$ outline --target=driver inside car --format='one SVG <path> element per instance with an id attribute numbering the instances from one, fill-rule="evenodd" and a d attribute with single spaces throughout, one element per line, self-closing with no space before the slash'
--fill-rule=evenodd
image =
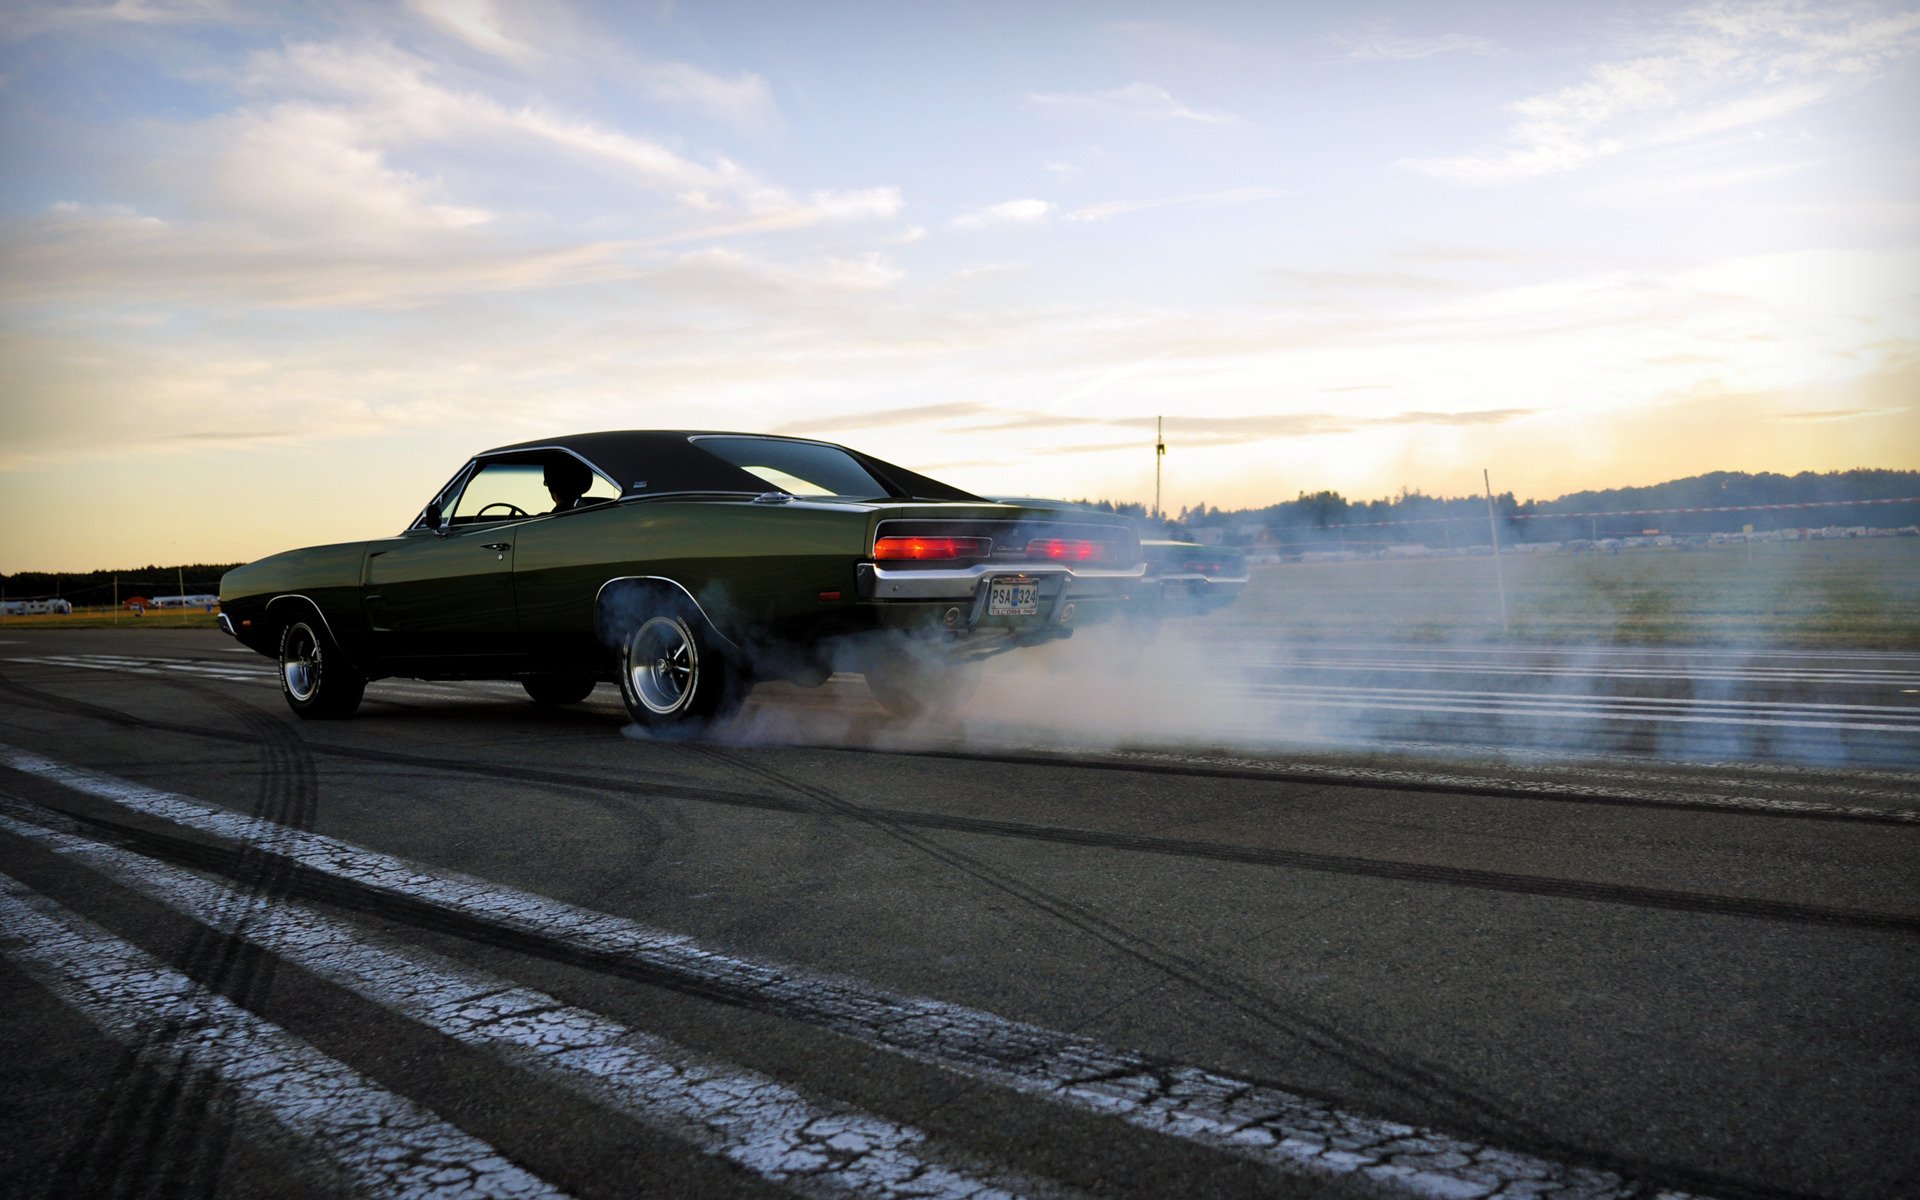
<path id="1" fill-rule="evenodd" d="M 554 503 L 553 513 L 565 512 L 580 505 L 582 497 L 592 483 L 592 472 L 583 464 L 571 458 L 549 461 L 544 468 L 543 481 Z"/>

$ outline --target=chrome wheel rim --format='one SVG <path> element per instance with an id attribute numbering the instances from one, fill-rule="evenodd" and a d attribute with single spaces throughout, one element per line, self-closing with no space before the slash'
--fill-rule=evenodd
<path id="1" fill-rule="evenodd" d="M 631 691 L 648 711 L 662 715 L 670 715 L 684 708 L 692 697 L 699 667 L 698 650 L 690 629 L 677 617 L 654 617 L 642 625 L 628 644 L 627 677 Z"/>
<path id="2" fill-rule="evenodd" d="M 294 626 L 288 631 L 282 650 L 282 668 L 284 685 L 288 694 L 297 701 L 304 702 L 311 700 L 317 692 L 322 668 L 321 655 L 317 639 L 309 628 L 303 624 Z"/>

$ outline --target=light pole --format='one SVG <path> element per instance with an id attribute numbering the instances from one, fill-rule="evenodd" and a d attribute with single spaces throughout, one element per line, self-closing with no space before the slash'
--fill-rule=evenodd
<path id="1" fill-rule="evenodd" d="M 1155 496 L 1153 515 L 1156 521 L 1161 520 L 1161 495 L 1162 461 L 1166 453 L 1163 430 L 1164 417 L 1156 417 L 1156 473 Z"/>

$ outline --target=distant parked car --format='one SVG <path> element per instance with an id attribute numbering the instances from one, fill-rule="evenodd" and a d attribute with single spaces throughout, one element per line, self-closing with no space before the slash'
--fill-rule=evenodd
<path id="1" fill-rule="evenodd" d="M 579 702 L 601 681 L 616 681 L 635 721 L 662 731 L 698 728 L 738 703 L 755 680 L 777 678 L 817 686 L 836 669 L 862 671 L 876 699 L 898 713 L 934 713 L 965 697 L 987 655 L 1067 637 L 1080 625 L 1118 614 L 1148 569 L 1133 525 L 1111 514 L 984 499 L 903 468 L 827 442 L 746 434 L 624 430 L 560 437 L 501 447 L 475 456 L 394 536 L 291 551 L 234 569 L 220 583 L 221 628 L 279 663 L 286 701 L 303 717 L 352 714 L 368 681 L 390 675 L 434 679 L 517 679 L 539 704 Z"/>
<path id="2" fill-rule="evenodd" d="M 1238 548 L 1205 544 L 1182 539 L 1142 538 L 1140 543 L 1146 567 L 1140 583 L 1133 588 L 1124 613 L 1131 618 L 1142 619 L 1206 614 L 1230 604 L 1246 586 L 1249 578 L 1246 552 Z M 1000 502 L 1074 513 L 1087 513 L 1100 511 L 1072 502 L 1021 497 L 999 497 Z"/>
<path id="3" fill-rule="evenodd" d="M 1238 548 L 1175 540 L 1142 539 L 1142 549 L 1148 566 L 1141 585 L 1135 588 L 1131 610 L 1142 616 L 1177 616 L 1209 614 L 1234 602 L 1250 579 L 1245 552 Z"/>
<path id="4" fill-rule="evenodd" d="M 70 615 L 73 611 L 71 602 L 63 598 L 0 601 L 0 615 Z"/>

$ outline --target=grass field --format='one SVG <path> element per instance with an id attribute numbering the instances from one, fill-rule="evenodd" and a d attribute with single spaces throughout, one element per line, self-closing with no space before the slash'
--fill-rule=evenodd
<path id="1" fill-rule="evenodd" d="M 0 617 L 0 629 L 10 630 L 40 628 L 69 629 L 109 628 L 143 629 L 216 628 L 216 614 L 199 609 L 187 610 L 151 610 L 141 617 L 107 608 L 78 608 L 70 615 L 50 614 Z"/>
<path id="2" fill-rule="evenodd" d="M 1920 539 L 1886 538 L 1762 544 L 1704 549 L 1665 549 L 1594 555 L 1502 556 L 1512 640 L 1920 649 Z M 1501 639 L 1502 626 L 1493 560 L 1486 557 L 1292 564 L 1254 569 L 1247 591 L 1220 619 L 1268 626 L 1295 637 L 1392 638 L 1438 641 Z"/>
<path id="3" fill-rule="evenodd" d="M 1920 538 L 1764 544 L 1746 547 L 1625 552 L 1618 555 L 1502 556 L 1513 641 L 1563 641 L 1920 649 Z M 1245 594 L 1213 621 L 1259 625 L 1295 638 L 1404 639 L 1430 641 L 1497 640 L 1503 637 L 1493 560 L 1483 557 L 1283 565 L 1255 568 Z M 55 615 L 0 618 L 0 630 L 46 628 L 213 629 L 214 615 L 200 611 L 150 612 L 141 618 L 102 609 Z"/>

